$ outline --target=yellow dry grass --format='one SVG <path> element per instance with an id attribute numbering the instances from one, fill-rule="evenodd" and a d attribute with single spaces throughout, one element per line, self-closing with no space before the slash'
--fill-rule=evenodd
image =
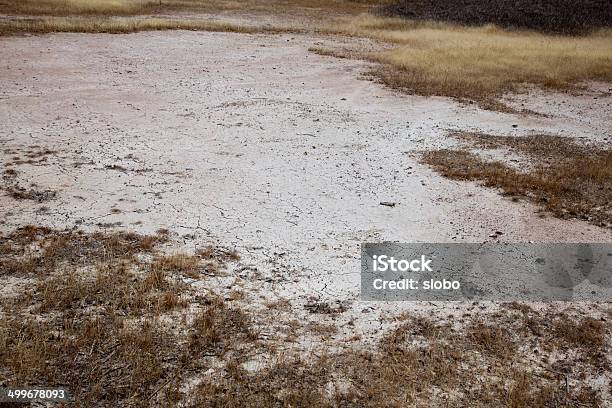
<path id="1" fill-rule="evenodd" d="M 251 26 L 218 21 L 186 19 L 137 18 L 99 17 L 92 18 L 86 17 L 56 17 L 52 18 L 30 20 L 20 19 L 16 20 L 0 21 L 0 34 L 12 34 L 25 32 L 36 33 L 70 32 L 89 33 L 130 33 L 142 31 L 175 30 L 210 31 L 219 32 L 232 32 L 252 34 L 257 33 L 275 33 L 298 32 L 298 29 L 287 27 L 265 26 Z"/>
<path id="2" fill-rule="evenodd" d="M 161 2 L 152 0 L 11 0 L 0 6 L 0 10 L 4 12 L 33 15 L 68 15 L 72 14 L 83 15 L 97 14 L 114 15 L 130 15 L 153 11 Z"/>
<path id="3" fill-rule="evenodd" d="M 489 26 L 470 28 L 432 22 L 413 22 L 399 19 L 364 16 L 345 23 L 339 31 L 346 34 L 374 39 L 397 45 L 393 49 L 368 53 L 366 57 L 384 65 L 374 72 L 381 80 L 389 85 L 425 95 L 438 95 L 477 100 L 485 100 L 516 89 L 522 84 L 531 84 L 558 89 L 571 88 L 582 81 L 591 80 L 612 81 L 612 31 L 603 30 L 591 35 L 579 37 L 553 36 L 530 32 L 512 32 Z"/>

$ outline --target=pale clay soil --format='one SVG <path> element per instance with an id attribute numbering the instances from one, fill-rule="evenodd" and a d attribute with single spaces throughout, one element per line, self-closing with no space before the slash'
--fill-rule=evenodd
<path id="1" fill-rule="evenodd" d="M 500 240 L 520 242 L 611 242 L 612 232 L 586 223 L 539 216 L 536 207 L 524 202 L 516 203 L 476 184 L 446 180 L 418 162 L 417 152 L 454 143 L 444 135 L 450 128 L 516 135 L 540 132 L 588 138 L 604 145 L 612 140 L 611 98 L 608 85 L 597 84 L 580 96 L 533 91 L 528 96 L 511 96 L 515 106 L 551 115 L 544 117 L 488 112 L 447 99 L 404 95 L 363 78 L 368 63 L 316 55 L 307 50 L 313 46 L 339 47 L 352 40 L 296 35 L 250 35 L 226 33 L 170 31 L 119 35 L 62 34 L 0 38 L 0 156 L 3 166 L 14 159 L 5 150 L 24 151 L 34 144 L 57 151 L 40 164 L 17 164 L 17 183 L 22 187 L 57 191 L 56 198 L 42 203 L 0 195 L 0 229 L 5 232 L 26 224 L 95 230 L 104 224 L 148 234 L 167 227 L 186 250 L 212 242 L 239 250 L 243 258 L 226 277 L 214 282 L 223 291 L 241 284 L 256 308 L 258 301 L 289 298 L 293 305 L 292 316 L 309 317 L 302 305 L 314 301 L 344 302 L 349 310 L 335 318 L 340 327 L 369 337 L 386 324 L 379 318 L 405 310 L 418 310 L 442 318 L 457 309 L 473 309 L 471 304 L 379 303 L 359 301 L 360 243 L 375 241 L 427 242 L 484 242 L 496 231 L 504 232 Z M 584 305 L 585 313 L 599 314 L 596 306 Z M 399 203 L 393 208 L 379 205 L 382 200 Z"/>

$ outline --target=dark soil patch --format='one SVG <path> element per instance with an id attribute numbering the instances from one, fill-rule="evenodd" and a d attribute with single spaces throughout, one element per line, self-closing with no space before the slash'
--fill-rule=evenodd
<path id="1" fill-rule="evenodd" d="M 472 0 L 405 0 L 381 9 L 382 14 L 405 17 L 409 19 L 443 21 L 471 25 L 482 25 L 491 23 L 508 28 L 523 28 L 540 31 L 548 32 L 572 34 L 584 33 L 595 28 L 612 27 L 612 4 L 607 0 L 585 0 L 581 1 L 565 0 L 498 0 L 494 1 Z"/>

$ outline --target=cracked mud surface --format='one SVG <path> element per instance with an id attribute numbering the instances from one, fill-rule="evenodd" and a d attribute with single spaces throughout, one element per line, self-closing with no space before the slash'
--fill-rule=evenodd
<path id="1" fill-rule="evenodd" d="M 7 231 L 25 224 L 92 230 L 107 227 L 149 233 L 163 227 L 181 235 L 185 246 L 196 247 L 200 238 L 207 237 L 238 250 L 243 259 L 233 274 L 250 279 L 247 285 L 266 299 L 289 298 L 306 305 L 329 301 L 345 302 L 364 325 L 378 326 L 373 310 L 400 310 L 417 306 L 396 304 L 377 305 L 358 301 L 360 243 L 370 241 L 438 242 L 483 242 L 495 231 L 503 232 L 500 240 L 524 242 L 610 242 L 612 232 L 581 222 L 539 217 L 533 205 L 515 203 L 477 185 L 446 180 L 418 162 L 417 152 L 453 143 L 445 135 L 448 129 L 478 130 L 500 134 L 518 134 L 539 131 L 610 141 L 609 95 L 566 97 L 568 104 L 551 103 L 545 95 L 516 98 L 526 106 L 551 117 L 520 116 L 484 111 L 445 99 L 402 95 L 359 77 L 367 70 L 367 63 L 319 56 L 307 51 L 314 44 L 339 45 L 348 40 L 292 35 L 254 35 L 178 31 L 121 35 L 61 34 L 0 39 L 0 153 L 4 174 L 0 204 L 1 229 Z M 16 199 L 6 191 L 11 187 L 35 192 L 55 192 L 48 200 Z M 50 153 L 28 159 L 38 149 L 47 149 Z"/>

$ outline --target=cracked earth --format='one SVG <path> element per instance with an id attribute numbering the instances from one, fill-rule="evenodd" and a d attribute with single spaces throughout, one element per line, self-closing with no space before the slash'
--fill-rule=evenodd
<path id="1" fill-rule="evenodd" d="M 610 96 L 553 96 L 535 92 L 510 99 L 517 105 L 544 113 L 549 117 L 514 115 L 485 111 L 446 99 L 403 95 L 363 78 L 368 63 L 315 55 L 307 50 L 314 45 L 339 46 L 351 39 L 320 38 L 308 35 L 256 35 L 176 31 L 115 35 L 61 34 L 0 39 L 0 156 L 4 173 L 0 198 L 0 227 L 4 232 L 29 223 L 57 228 L 126 229 L 148 233 L 167 227 L 186 248 L 211 240 L 238 250 L 243 258 L 232 275 L 249 279 L 247 285 L 263 299 L 290 298 L 299 303 L 326 302 L 342 305 L 376 331 L 380 312 L 437 305 L 374 304 L 359 301 L 360 243 L 371 241 L 428 242 L 481 242 L 496 239 L 511 242 L 610 242 L 612 232 L 586 223 L 542 217 L 531 204 L 513 202 L 477 185 L 444 179 L 417 161 L 419 151 L 452 144 L 445 136 L 449 129 L 472 130 L 501 134 L 551 133 L 610 141 Z M 17 199 L 15 191 L 29 196 Z"/>

